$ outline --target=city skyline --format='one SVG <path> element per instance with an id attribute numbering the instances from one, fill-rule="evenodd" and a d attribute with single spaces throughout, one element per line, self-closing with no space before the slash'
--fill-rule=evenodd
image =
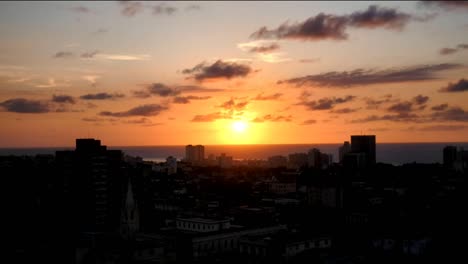
<path id="1" fill-rule="evenodd" d="M 342 143 L 351 135 L 377 135 L 379 143 L 404 142 L 468 142 L 468 78 L 466 61 L 468 57 L 468 2 L 441 1 L 379 2 L 123 2 L 0 2 L 0 117 L 2 121 L 0 132 L 0 147 L 47 147 L 72 146 L 74 138 L 104 138 L 108 146 L 185 145 Z"/>

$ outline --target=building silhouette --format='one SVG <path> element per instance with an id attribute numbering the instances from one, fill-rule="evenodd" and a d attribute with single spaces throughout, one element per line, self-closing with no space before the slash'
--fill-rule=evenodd
<path id="1" fill-rule="evenodd" d="M 187 145 L 185 148 L 185 160 L 189 162 L 200 162 L 204 161 L 205 155 L 205 149 L 203 145 L 197 145 L 195 146 L 191 145 Z"/>
<path id="2" fill-rule="evenodd" d="M 361 153 L 365 154 L 365 161 L 367 166 L 376 164 L 376 136 L 374 135 L 352 135 L 351 138 L 351 153 Z"/>

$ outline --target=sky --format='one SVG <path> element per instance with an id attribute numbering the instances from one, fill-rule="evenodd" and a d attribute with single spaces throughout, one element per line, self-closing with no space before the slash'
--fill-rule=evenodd
<path id="1" fill-rule="evenodd" d="M 468 142 L 468 1 L 393 1 L 357 2 L 345 1 L 253 2 L 249 1 L 229 2 L 150 2 L 119 1 L 67 2 L 53 1 L 48 2 L 0 2 L 0 147 L 46 147 L 73 146 L 75 138 L 100 138 L 105 145 L 124 146 L 205 144 L 285 144 L 338 143 L 349 139 L 351 134 L 375 134 L 378 142 Z"/>

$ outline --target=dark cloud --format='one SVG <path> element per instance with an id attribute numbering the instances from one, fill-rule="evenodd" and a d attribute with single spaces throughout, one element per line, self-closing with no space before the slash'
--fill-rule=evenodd
<path id="1" fill-rule="evenodd" d="M 375 6 L 376 5 L 370 5 L 366 11 L 360 11 L 352 13 L 349 17 L 349 25 L 352 26 L 362 28 L 374 28 L 381 27 L 391 29 L 401 29 L 408 23 L 412 16 L 408 14 L 399 11 L 395 9 Z"/>
<path id="2" fill-rule="evenodd" d="M 260 46 L 252 47 L 249 51 L 249 52 L 254 53 L 269 53 L 277 50 L 281 47 L 278 44 L 274 43 L 272 43 L 272 44 L 264 46 Z"/>
<path id="3" fill-rule="evenodd" d="M 118 119 L 108 118 L 103 118 L 92 117 L 88 118 L 83 118 L 80 120 L 87 122 L 103 122 L 107 121 L 110 122 L 114 122 L 118 121 Z"/>
<path id="4" fill-rule="evenodd" d="M 310 120 L 306 120 L 301 124 L 303 125 L 307 125 L 316 124 L 317 122 L 317 121 L 313 119 L 308 119 Z"/>
<path id="5" fill-rule="evenodd" d="M 251 100 L 265 101 L 268 100 L 277 100 L 284 94 L 280 93 L 276 93 L 268 95 L 262 95 L 265 93 L 261 93 Z"/>
<path id="6" fill-rule="evenodd" d="M 88 8 L 83 6 L 78 6 L 70 8 L 71 11 L 78 13 L 89 13 L 92 11 Z"/>
<path id="7" fill-rule="evenodd" d="M 183 86 L 178 86 L 175 88 L 181 92 L 195 92 L 204 93 L 219 92 L 226 91 L 226 89 L 216 88 L 208 88 L 200 86 L 194 85 L 181 85 Z"/>
<path id="8" fill-rule="evenodd" d="M 95 51 L 85 52 L 80 55 L 81 58 L 92 58 L 100 52 L 96 50 Z"/>
<path id="9" fill-rule="evenodd" d="M 396 101 L 391 98 L 394 97 L 390 94 L 382 96 L 382 99 L 376 99 L 370 98 L 368 97 L 364 98 L 366 105 L 366 109 L 377 109 L 383 104 L 384 104 Z"/>
<path id="10" fill-rule="evenodd" d="M 310 59 L 300 59 L 299 62 L 302 63 L 314 63 L 320 61 L 320 59 L 318 58 L 314 58 Z"/>
<path id="11" fill-rule="evenodd" d="M 440 89 L 438 90 L 441 92 L 463 92 L 468 91 L 468 81 L 464 79 L 462 79 L 457 82 L 458 83 L 449 83 L 447 86 Z"/>
<path id="12" fill-rule="evenodd" d="M 330 113 L 337 114 L 345 114 L 357 112 L 360 108 L 340 108 L 342 109 L 331 110 Z"/>
<path id="13" fill-rule="evenodd" d="M 443 48 L 439 50 L 439 53 L 442 55 L 447 55 L 452 54 L 458 51 L 456 50 L 458 49 L 450 48 Z"/>
<path id="14" fill-rule="evenodd" d="M 443 48 L 439 50 L 439 53 L 442 55 L 446 55 L 453 54 L 459 51 L 463 50 L 468 49 L 468 44 L 465 44 L 461 43 L 463 44 L 459 44 L 454 48 Z"/>
<path id="15" fill-rule="evenodd" d="M 214 64 L 208 65 L 205 63 L 201 63 L 197 65 L 191 69 L 185 69 L 181 72 L 184 74 L 191 74 L 191 78 L 193 78 L 198 81 L 210 80 L 219 79 L 230 79 L 238 77 L 245 77 L 253 71 L 250 66 L 233 62 L 225 62 L 221 60 L 217 60 Z"/>
<path id="16" fill-rule="evenodd" d="M 226 110 L 232 110 L 241 111 L 245 109 L 249 102 L 247 101 L 236 102 L 234 98 L 231 98 L 231 99 L 225 102 L 218 106 Z"/>
<path id="17" fill-rule="evenodd" d="M 464 10 L 468 10 L 468 1 L 447 1 L 443 0 L 445 1 L 420 1 L 421 4 L 425 6 L 432 7 L 436 7 L 441 8 L 447 11 Z"/>
<path id="18" fill-rule="evenodd" d="M 348 95 L 348 96 L 341 98 L 332 97 L 332 98 L 325 97 L 318 100 L 310 101 L 303 101 L 297 104 L 300 105 L 304 105 L 309 110 L 328 110 L 333 109 L 333 108 L 336 104 L 340 104 L 345 103 L 351 101 L 356 97 L 354 96 Z"/>
<path id="19" fill-rule="evenodd" d="M 387 108 L 387 111 L 392 112 L 403 113 L 407 113 L 413 111 L 413 104 L 410 102 L 402 102 L 394 104 Z"/>
<path id="20" fill-rule="evenodd" d="M 173 13 L 177 11 L 177 7 L 176 9 L 175 7 L 166 5 L 166 3 L 160 3 L 160 4 L 153 6 L 153 15 L 158 15 L 163 14 L 172 15 Z"/>
<path id="21" fill-rule="evenodd" d="M 346 17 L 337 16 L 321 13 L 313 17 L 308 18 L 306 21 L 290 25 L 286 22 L 275 29 L 269 30 L 267 27 L 263 27 L 251 34 L 250 38 L 257 39 L 290 39 L 313 40 L 321 40 L 326 39 L 343 40 L 347 38 L 347 34 L 345 32 L 348 20 Z"/>
<path id="22" fill-rule="evenodd" d="M 46 102 L 35 100 L 30 100 L 22 98 L 13 98 L 15 99 L 11 99 L 1 102 L 0 105 L 2 107 L 7 111 L 9 112 L 22 113 L 46 113 L 51 111 L 51 110 L 48 103 Z"/>
<path id="23" fill-rule="evenodd" d="M 379 121 L 383 121 L 404 122 L 413 122 L 417 123 L 421 122 L 420 120 L 420 116 L 414 114 L 406 113 L 397 113 L 399 114 L 389 115 L 384 115 L 380 116 L 376 115 L 371 115 L 364 118 L 359 119 L 351 120 L 351 123 L 363 123 Z"/>
<path id="24" fill-rule="evenodd" d="M 434 125 L 430 126 L 420 127 L 411 130 L 426 131 L 448 131 L 463 130 L 468 128 L 467 126 L 463 125 Z"/>
<path id="25" fill-rule="evenodd" d="M 193 122 L 212 122 L 219 119 L 232 119 L 232 116 L 228 114 L 219 112 L 215 112 L 217 113 L 213 113 L 204 115 L 197 115 L 190 121 Z"/>
<path id="26" fill-rule="evenodd" d="M 76 102 L 75 98 L 71 96 L 67 95 L 56 95 L 54 94 L 52 98 L 52 102 L 59 103 L 66 103 L 75 104 Z"/>
<path id="27" fill-rule="evenodd" d="M 455 121 L 468 122 L 468 112 L 463 109 L 459 107 L 452 107 L 441 111 L 437 111 L 432 113 L 432 116 L 433 120 L 438 121 Z"/>
<path id="28" fill-rule="evenodd" d="M 211 98 L 211 96 L 177 96 L 173 98 L 173 103 L 180 104 L 186 104 L 190 103 L 190 100 L 205 100 Z"/>
<path id="29" fill-rule="evenodd" d="M 125 16 L 131 17 L 136 15 L 138 13 L 142 12 L 144 9 L 144 7 L 142 3 L 137 1 L 119 1 L 119 3 L 122 9 L 121 10 L 121 14 L 123 14 Z"/>
<path id="30" fill-rule="evenodd" d="M 123 94 L 116 93 L 112 94 L 104 92 L 101 93 L 92 94 L 88 94 L 80 96 L 80 99 L 87 100 L 100 100 L 115 99 L 122 98 L 126 96 Z"/>
<path id="31" fill-rule="evenodd" d="M 368 85 L 386 83 L 391 83 L 410 82 L 431 80 L 438 79 L 436 74 L 439 72 L 464 67 L 460 64 L 455 64 L 446 63 L 442 64 L 438 64 L 409 67 L 397 69 L 378 70 L 370 70 L 358 69 L 348 72 L 349 71 L 339 72 L 330 72 L 314 75 L 309 75 L 302 77 L 294 78 L 277 82 L 280 84 L 285 83 L 294 84 L 299 87 L 306 85 L 328 87 L 350 87 L 360 85 Z"/>
<path id="32" fill-rule="evenodd" d="M 446 103 L 438 105 L 432 107 L 431 110 L 436 111 L 442 111 L 448 108 L 448 104 Z"/>
<path id="33" fill-rule="evenodd" d="M 51 57 L 56 58 L 67 58 L 72 57 L 75 55 L 71 52 L 65 51 L 60 51 L 56 53 Z"/>
<path id="34" fill-rule="evenodd" d="M 154 116 L 158 115 L 163 111 L 167 110 L 168 108 L 167 106 L 156 104 L 148 104 L 146 105 L 138 106 L 128 110 L 129 111 L 117 112 L 103 111 L 99 113 L 99 115 L 104 116 L 120 117 L 141 116 Z"/>
<path id="35" fill-rule="evenodd" d="M 175 96 L 179 94 L 181 92 L 177 90 L 161 83 L 153 83 L 147 87 L 148 92 L 153 95 L 157 95 L 162 97 Z"/>
<path id="36" fill-rule="evenodd" d="M 428 96 L 418 95 L 416 96 L 411 100 L 416 104 L 419 105 L 425 104 L 429 99 L 429 97 Z"/>
<path id="37" fill-rule="evenodd" d="M 251 34 L 250 38 L 259 39 L 294 39 L 314 41 L 330 39 L 333 40 L 344 40 L 348 38 L 346 31 L 348 27 L 363 28 L 371 29 L 378 28 L 383 28 L 397 30 L 401 30 L 410 20 L 425 21 L 430 17 L 422 18 L 416 17 L 406 13 L 401 12 L 396 9 L 370 5 L 367 10 L 355 12 L 349 15 L 340 16 L 321 13 L 302 22 L 292 24 L 284 23 L 275 29 L 270 29 L 263 27 Z"/>
<path id="38" fill-rule="evenodd" d="M 260 123 L 265 122 L 290 122 L 292 121 L 292 117 L 291 115 L 285 116 L 281 116 L 283 115 L 276 116 L 269 114 L 267 114 L 262 117 L 258 117 L 252 120 L 252 122 Z"/>

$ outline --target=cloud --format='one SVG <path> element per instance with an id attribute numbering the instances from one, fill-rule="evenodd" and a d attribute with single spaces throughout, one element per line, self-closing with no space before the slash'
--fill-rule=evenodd
<path id="1" fill-rule="evenodd" d="M 150 55 L 146 54 L 133 55 L 125 54 L 104 54 L 98 53 L 100 54 L 95 54 L 94 58 L 95 57 L 102 59 L 110 60 L 125 61 L 143 61 L 148 60 L 152 57 Z"/>
<path id="2" fill-rule="evenodd" d="M 80 96 L 80 99 L 85 100 L 100 100 L 115 99 L 122 98 L 126 96 L 123 94 L 116 93 L 112 94 L 104 92 L 101 93 L 92 94 L 88 94 Z"/>
<path id="3" fill-rule="evenodd" d="M 48 80 L 46 84 L 41 84 L 35 85 L 35 87 L 42 88 L 51 88 L 61 86 L 63 87 L 70 86 L 70 84 L 68 80 L 64 80 L 63 82 L 56 82 L 56 79 L 54 78 L 48 78 Z"/>
<path id="4" fill-rule="evenodd" d="M 268 95 L 262 95 L 264 94 L 263 92 L 259 94 L 254 98 L 250 100 L 254 100 L 261 101 L 274 100 L 278 100 L 284 94 L 280 93 L 276 93 Z"/>
<path id="5" fill-rule="evenodd" d="M 394 100 L 392 100 L 392 96 L 393 95 L 390 94 L 382 96 L 383 99 L 376 99 L 370 98 L 368 97 L 364 98 L 366 105 L 366 109 L 377 109 L 383 104 L 384 104 L 396 101 Z"/>
<path id="6" fill-rule="evenodd" d="M 462 79 L 455 83 L 449 83 L 447 86 L 440 89 L 439 88 L 439 92 L 463 92 L 468 91 L 468 80 Z"/>
<path id="7" fill-rule="evenodd" d="M 455 121 L 468 122 L 468 112 L 463 109 L 459 107 L 452 107 L 441 111 L 437 111 L 432 113 L 432 116 L 433 120 L 438 121 Z"/>
<path id="8" fill-rule="evenodd" d="M 327 97 L 312 101 L 305 101 L 305 100 L 299 103 L 297 104 L 306 106 L 307 110 L 328 110 L 333 108 L 336 104 L 340 104 L 345 103 L 351 101 L 356 97 L 354 96 L 349 95 L 342 98 L 331 97 L 331 98 Z"/>
<path id="9" fill-rule="evenodd" d="M 348 72 L 349 71 L 339 72 L 330 72 L 314 75 L 309 75 L 302 77 L 294 78 L 286 80 L 278 81 L 278 84 L 286 83 L 290 84 L 294 84 L 299 87 L 306 85 L 317 85 L 323 87 L 339 87 L 344 88 L 360 85 L 366 85 L 390 83 L 412 82 L 439 79 L 436 74 L 439 72 L 449 70 L 461 68 L 464 66 L 460 64 L 442 63 L 444 64 L 437 64 L 407 67 L 397 69 L 375 70 L 371 69 L 367 70 L 362 69 L 358 69 Z"/>
<path id="10" fill-rule="evenodd" d="M 177 8 L 171 6 L 167 6 L 166 3 L 161 3 L 152 7 L 153 11 L 153 15 L 157 15 L 164 14 L 171 15 L 178 10 L 177 9 Z"/>
<path id="11" fill-rule="evenodd" d="M 226 89 L 216 88 L 208 88 L 200 86 L 194 85 L 181 85 L 179 86 L 174 87 L 181 92 L 189 92 L 202 93 L 221 92 L 226 91 Z"/>
<path id="12" fill-rule="evenodd" d="M 299 62 L 302 63 L 314 63 L 320 61 L 320 59 L 318 58 L 314 58 L 310 59 L 300 59 Z"/>
<path id="13" fill-rule="evenodd" d="M 260 60 L 265 62 L 272 63 L 276 63 L 290 61 L 293 59 L 286 57 L 286 53 L 280 52 L 273 52 L 271 53 L 258 53 L 257 56 Z"/>
<path id="14" fill-rule="evenodd" d="M 331 110 L 330 113 L 337 114 L 345 114 L 357 112 L 360 108 L 340 108 L 342 109 Z"/>
<path id="15" fill-rule="evenodd" d="M 37 100 L 30 100 L 22 98 L 13 98 L 15 99 L 11 99 L 1 102 L 0 105 L 2 107 L 7 111 L 9 112 L 22 113 L 46 113 L 51 111 L 51 110 L 48 103 L 46 102 L 41 101 Z"/>
<path id="16" fill-rule="evenodd" d="M 463 130 L 468 128 L 467 126 L 463 125 L 434 125 L 430 126 L 421 127 L 414 129 L 410 129 L 412 130 L 425 131 L 448 131 Z"/>
<path id="17" fill-rule="evenodd" d="M 231 99 L 225 102 L 218 106 L 226 110 L 232 110 L 241 111 L 245 109 L 249 102 L 248 101 L 244 101 L 236 103 L 235 99 L 233 98 L 231 98 Z"/>
<path id="18" fill-rule="evenodd" d="M 109 32 L 109 29 L 105 28 L 100 28 L 95 31 L 91 33 L 94 34 L 96 35 L 99 34 L 103 34 Z"/>
<path id="19" fill-rule="evenodd" d="M 93 50 L 95 51 L 85 52 L 80 55 L 81 58 L 85 58 L 87 59 L 95 57 L 95 55 L 96 55 L 100 52 L 97 50 Z"/>
<path id="20" fill-rule="evenodd" d="M 307 125 L 316 124 L 317 122 L 317 120 L 311 119 L 307 120 L 306 120 L 302 122 L 302 125 Z"/>
<path id="21" fill-rule="evenodd" d="M 83 79 L 89 82 L 90 82 L 91 86 L 94 87 L 97 85 L 97 79 L 101 77 L 102 76 L 96 75 L 86 75 L 82 76 Z"/>
<path id="22" fill-rule="evenodd" d="M 429 97 L 428 96 L 418 95 L 416 96 L 412 99 L 414 103 L 418 105 L 425 104 L 429 99 Z"/>
<path id="23" fill-rule="evenodd" d="M 395 9 L 389 8 L 379 7 L 374 5 L 370 5 L 366 11 L 360 11 L 352 13 L 349 17 L 349 25 L 360 28 L 374 28 L 381 27 L 389 29 L 394 29 L 401 30 L 408 22 L 412 16 L 408 14 L 399 11 Z"/>
<path id="24" fill-rule="evenodd" d="M 152 83 L 154 84 L 150 84 L 147 88 L 148 92 L 153 95 L 157 95 L 162 97 L 175 96 L 179 94 L 181 92 L 177 90 L 161 83 Z"/>
<path id="25" fill-rule="evenodd" d="M 230 79 L 240 77 L 245 77 L 253 71 L 250 66 L 233 62 L 226 62 L 221 60 L 217 60 L 217 61 L 210 65 L 208 65 L 204 62 L 197 65 L 191 69 L 185 69 L 181 72 L 184 74 L 191 74 L 191 78 L 193 78 L 198 81 L 212 80 L 221 79 Z"/>
<path id="26" fill-rule="evenodd" d="M 423 18 L 419 18 L 406 13 L 401 12 L 396 9 L 381 7 L 374 5 L 370 5 L 367 10 L 355 12 L 349 15 L 340 16 L 321 13 L 302 22 L 297 22 L 293 24 L 284 23 L 277 28 L 271 30 L 266 27 L 262 27 L 249 36 L 254 39 L 292 39 L 314 41 L 331 39 L 332 40 L 344 40 L 348 38 L 346 31 L 348 27 L 373 29 L 378 28 L 382 28 L 396 30 L 401 30 L 410 20 L 424 21 L 430 18 Z"/>
<path id="27" fill-rule="evenodd" d="M 458 51 L 456 50 L 458 49 L 450 48 L 444 48 L 440 49 L 439 53 L 442 55 L 447 55 L 452 54 Z"/>
<path id="28" fill-rule="evenodd" d="M 264 46 L 252 47 L 249 51 L 249 52 L 254 53 L 269 53 L 277 50 L 281 47 L 278 44 L 274 43 L 269 45 Z"/>
<path id="29" fill-rule="evenodd" d="M 436 111 L 442 111 L 448 108 L 448 104 L 447 103 L 443 103 L 445 104 L 436 105 L 431 108 L 431 110 Z"/>
<path id="30" fill-rule="evenodd" d="M 71 96 L 67 95 L 56 95 L 54 94 L 52 98 L 52 102 L 59 103 L 66 103 L 75 104 L 76 102 L 75 98 Z"/>
<path id="31" fill-rule="evenodd" d="M 190 103 L 190 100 L 205 100 L 211 98 L 211 96 L 177 96 L 173 98 L 173 103 L 180 104 L 186 104 Z"/>
<path id="32" fill-rule="evenodd" d="M 141 2 L 133 1 L 119 1 L 119 3 L 122 9 L 121 10 L 121 14 L 128 17 L 132 17 L 141 12 L 144 10 L 144 7 L 142 3 Z"/>
<path id="33" fill-rule="evenodd" d="M 56 53 L 51 57 L 56 58 L 69 58 L 74 56 L 75 55 L 71 52 L 67 51 L 60 51 Z"/>
<path id="34" fill-rule="evenodd" d="M 443 48 L 439 50 L 439 53 L 442 55 L 448 55 L 453 54 L 460 51 L 467 49 L 468 49 L 468 44 L 460 43 L 462 44 L 458 44 L 455 48 Z"/>
<path id="35" fill-rule="evenodd" d="M 424 6 L 433 7 L 437 7 L 443 9 L 447 11 L 468 10 L 468 1 L 447 1 L 443 0 L 445 1 L 420 1 L 420 3 Z"/>
<path id="36" fill-rule="evenodd" d="M 285 116 L 281 116 L 283 115 L 276 116 L 269 114 L 268 114 L 261 117 L 257 117 L 251 121 L 253 122 L 260 123 L 268 121 L 271 122 L 290 122 L 292 121 L 292 117 L 291 115 Z"/>
<path id="37" fill-rule="evenodd" d="M 215 121 L 219 119 L 232 119 L 232 116 L 226 113 L 216 112 L 214 113 L 203 115 L 197 115 L 190 121 L 193 122 L 211 122 Z"/>
<path id="38" fill-rule="evenodd" d="M 351 119 L 351 123 L 363 123 L 379 121 L 383 121 L 404 122 L 413 122 L 417 123 L 421 122 L 420 117 L 420 116 L 414 114 L 406 113 L 397 113 L 399 114 L 390 115 L 386 114 L 381 116 L 375 115 L 370 115 L 364 118 L 352 120 Z"/>
<path id="39" fill-rule="evenodd" d="M 141 116 L 154 116 L 158 115 L 163 111 L 167 110 L 168 108 L 167 106 L 156 104 L 146 104 L 148 105 L 143 105 L 132 108 L 126 111 L 121 112 L 117 112 L 103 111 L 99 113 L 99 115 L 104 116 L 120 117 Z"/>
<path id="40" fill-rule="evenodd" d="M 402 102 L 394 104 L 386 109 L 390 112 L 405 113 L 410 112 L 414 109 L 412 109 L 413 104 L 410 102 Z"/>

